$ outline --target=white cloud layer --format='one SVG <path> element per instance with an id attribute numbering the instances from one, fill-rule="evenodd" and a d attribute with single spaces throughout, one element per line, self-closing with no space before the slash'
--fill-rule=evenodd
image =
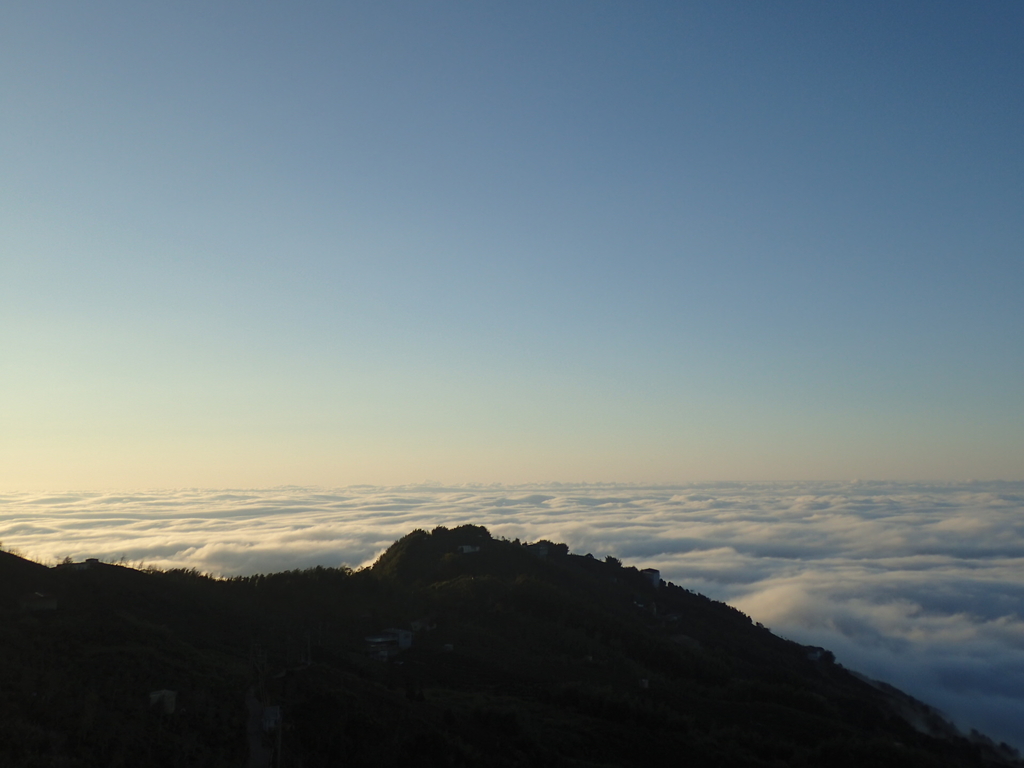
<path id="1" fill-rule="evenodd" d="M 832 649 L 842 664 L 889 682 L 942 709 L 959 723 L 1024 749 L 1024 483 L 977 483 L 945 486 L 889 483 L 805 484 L 717 484 L 668 487 L 603 486 L 457 487 L 354 487 L 332 490 L 297 488 L 221 491 L 189 490 L 123 493 L 0 494 L 0 542 L 42 561 L 92 557 L 231 575 L 325 565 L 366 565 L 395 539 L 414 529 L 469 523 L 486 525 L 496 537 L 565 541 L 576 553 L 613 554 L 631 565 L 658 567 L 666 579 L 734 605 L 783 636 Z"/>

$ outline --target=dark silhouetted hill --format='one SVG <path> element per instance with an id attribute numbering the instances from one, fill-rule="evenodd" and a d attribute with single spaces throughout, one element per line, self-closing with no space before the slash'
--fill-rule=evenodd
<path id="1" fill-rule="evenodd" d="M 42 766 L 639 766 L 653 763 L 704 766 L 961 766 L 1020 765 L 1012 749 L 958 734 L 936 711 L 889 686 L 868 681 L 836 664 L 830 652 L 780 639 L 735 609 L 615 561 L 571 554 L 563 543 L 494 540 L 482 526 L 411 532 L 365 570 L 321 568 L 228 579 L 213 579 L 192 571 L 145 571 L 95 562 L 49 568 L 0 552 L 0 766 Z"/>

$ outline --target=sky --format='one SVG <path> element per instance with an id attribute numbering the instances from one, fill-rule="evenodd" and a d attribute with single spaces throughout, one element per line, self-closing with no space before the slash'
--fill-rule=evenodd
<path id="1" fill-rule="evenodd" d="M 702 3 L 522 2 L 510 3 L 10 2 L 0 6 L 0 454 L 0 488 L 7 491 L 485 483 L 922 480 L 1024 480 L 1024 194 L 1024 60 L 1019 54 L 1024 8 L 1019 2 Z"/>
<path id="2" fill-rule="evenodd" d="M 504 536 L 565 541 L 575 551 L 614 556 L 738 607 L 785 637 L 834 649 L 839 661 L 941 707 L 959 722 L 1023 747 L 1024 387 L 1024 5 L 1019 2 L 494 2 L 4 2 L 0 11 L 0 542 L 44 561 L 91 556 L 230 574 L 322 565 L 363 565 L 412 528 L 473 522 Z"/>
<path id="3" fill-rule="evenodd" d="M 853 483 L 717 483 L 646 486 L 635 485 L 423 486 L 150 491 L 128 492 L 0 493 L 0 542 L 42 562 L 95 557 L 139 567 L 192 568 L 218 575 L 250 574 L 316 566 L 367 566 L 394 541 L 413 530 L 485 524 L 496 538 L 565 541 L 574 553 L 619 557 L 627 566 L 659 568 L 663 579 L 731 604 L 784 638 L 832 650 L 838 662 L 872 679 L 883 680 L 940 709 L 966 733 L 972 728 L 1024 750 L 1024 482 L 914 483 L 864 481 Z"/>

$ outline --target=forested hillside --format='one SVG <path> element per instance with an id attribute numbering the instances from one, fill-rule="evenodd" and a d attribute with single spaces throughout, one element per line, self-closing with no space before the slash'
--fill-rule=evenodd
<path id="1" fill-rule="evenodd" d="M 415 531 L 394 544 L 370 569 L 319 568 L 224 580 L 188 571 L 157 572 L 95 562 L 46 567 L 0 552 L 0 764 L 7 766 L 484 766 L 640 766 L 656 761 L 697 766 L 976 766 L 1018 763 L 1016 754 L 981 737 L 963 738 L 928 707 L 887 686 L 866 681 L 836 664 L 831 653 L 780 639 L 736 610 L 617 561 L 570 554 L 564 544 L 494 540 L 483 527 Z"/>

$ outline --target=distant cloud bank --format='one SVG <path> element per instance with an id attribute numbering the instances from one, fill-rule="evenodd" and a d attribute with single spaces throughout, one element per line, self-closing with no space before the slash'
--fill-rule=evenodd
<path id="1" fill-rule="evenodd" d="M 0 542 L 43 562 L 92 557 L 231 575 L 309 567 L 369 564 L 391 542 L 413 529 L 467 523 L 486 525 L 496 537 L 565 541 L 575 553 L 611 554 L 632 565 L 659 567 L 665 579 L 736 606 L 777 633 L 797 641 L 831 648 L 844 665 L 894 684 L 944 710 L 959 723 L 1024 749 L 1024 483 L 975 483 L 949 486 L 889 483 L 713 484 L 665 487 L 556 485 L 520 487 L 354 487 L 330 490 L 302 488 L 218 491 L 186 490 L 127 493 L 0 494 Z"/>

